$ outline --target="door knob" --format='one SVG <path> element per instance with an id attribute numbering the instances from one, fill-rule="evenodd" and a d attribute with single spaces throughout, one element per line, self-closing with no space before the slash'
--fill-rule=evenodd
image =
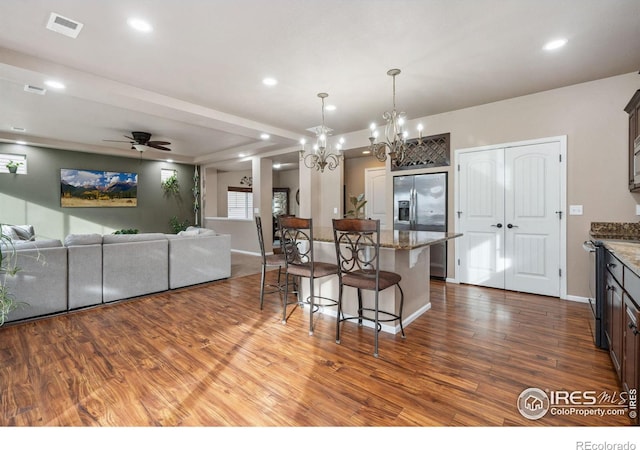
<path id="1" fill-rule="evenodd" d="M 500 223 L 496 224 L 490 226 L 493 227 L 502 228 L 503 225 Z"/>
<path id="2" fill-rule="evenodd" d="M 508 223 L 507 228 L 511 229 L 512 228 L 518 228 L 518 226 L 517 225 L 509 224 Z"/>

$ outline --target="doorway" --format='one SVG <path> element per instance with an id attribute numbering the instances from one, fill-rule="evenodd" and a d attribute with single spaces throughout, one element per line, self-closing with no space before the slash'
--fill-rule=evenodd
<path id="1" fill-rule="evenodd" d="M 564 212 L 566 204 L 564 197 L 566 182 L 566 137 L 460 150 L 456 153 L 457 166 L 456 229 L 463 234 L 456 244 L 456 266 L 459 282 L 496 288 L 558 297 L 566 295 L 566 281 L 562 274 L 566 272 L 566 230 Z"/>

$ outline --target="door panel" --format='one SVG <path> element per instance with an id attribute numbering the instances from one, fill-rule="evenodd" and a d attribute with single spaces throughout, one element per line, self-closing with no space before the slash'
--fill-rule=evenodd
<path id="1" fill-rule="evenodd" d="M 504 186 L 503 149 L 460 154 L 459 186 L 460 194 L 460 227 L 463 235 L 459 240 L 461 247 L 461 278 L 463 282 L 490 287 L 504 288 L 504 222 Z"/>
<path id="2" fill-rule="evenodd" d="M 467 283 L 552 296 L 560 296 L 560 221 L 557 213 L 560 209 L 560 142 L 548 143 L 465 152 L 459 155 L 459 226 L 463 236 L 459 239 L 460 281 Z"/>
<path id="3" fill-rule="evenodd" d="M 560 204 L 559 159 L 559 142 L 548 143 L 508 148 L 505 151 L 505 221 L 507 225 L 505 232 L 506 259 L 505 276 L 505 289 L 515 290 L 559 297 L 559 240 L 560 222 L 557 212 Z"/>
<path id="4" fill-rule="evenodd" d="M 372 219 L 379 219 L 381 229 L 385 229 L 386 213 L 386 171 L 385 167 L 380 169 L 365 169 L 365 199 L 367 199 L 367 203 L 365 205 L 365 216 Z"/>

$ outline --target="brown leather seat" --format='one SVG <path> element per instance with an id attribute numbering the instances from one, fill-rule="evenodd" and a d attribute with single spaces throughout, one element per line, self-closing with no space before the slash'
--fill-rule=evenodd
<path id="1" fill-rule="evenodd" d="M 362 219 L 333 219 L 333 230 L 337 259 L 339 283 L 338 313 L 336 320 L 336 343 L 340 343 L 340 333 L 341 323 L 346 320 L 357 320 L 360 326 L 365 319 L 374 323 L 374 356 L 378 358 L 378 334 L 381 329 L 381 322 L 393 322 L 398 321 L 403 339 L 405 335 L 402 322 L 404 295 L 400 286 L 401 276 L 394 272 L 380 270 L 380 220 Z M 401 296 L 399 312 L 379 310 L 379 292 L 395 286 L 399 289 Z M 344 286 L 356 288 L 358 296 L 358 316 L 345 316 L 342 309 L 342 297 Z M 375 291 L 373 306 L 364 307 L 362 297 L 362 290 Z"/>
<path id="2" fill-rule="evenodd" d="M 338 270 L 337 265 L 332 263 L 318 262 L 314 260 L 313 239 L 313 224 L 311 218 L 287 217 L 279 216 L 279 227 L 281 232 L 282 246 L 285 257 L 286 274 L 298 277 L 308 278 L 310 286 L 309 290 L 310 295 L 303 301 L 298 297 L 298 304 L 310 304 L 309 335 L 313 335 L 314 327 L 313 313 L 317 311 L 319 306 L 336 306 L 338 301 L 325 297 L 314 295 L 314 283 L 315 279 L 337 274 Z M 282 321 L 286 321 L 286 305 Z M 288 288 L 285 286 L 285 299 L 288 294 Z M 316 304 L 316 300 L 321 301 Z"/>

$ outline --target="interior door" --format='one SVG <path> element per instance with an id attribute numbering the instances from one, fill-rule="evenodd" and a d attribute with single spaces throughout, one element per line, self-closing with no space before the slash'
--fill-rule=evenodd
<path id="1" fill-rule="evenodd" d="M 529 292 L 558 297 L 560 288 L 559 268 L 560 222 L 558 214 L 560 207 L 560 187 L 559 142 L 551 142 L 538 144 L 514 147 L 505 149 L 505 265 L 505 289 Z"/>
<path id="2" fill-rule="evenodd" d="M 504 149 L 496 149 L 474 152 L 462 153 L 459 158 L 459 226 L 463 236 L 458 239 L 460 260 L 461 281 L 465 283 L 498 288 L 504 288 Z"/>
<path id="3" fill-rule="evenodd" d="M 366 217 L 373 219 L 379 219 L 381 229 L 385 229 L 386 215 L 386 168 L 381 168 L 379 169 L 365 169 L 365 198 L 367 202 L 365 205 L 365 211 Z"/>
<path id="4" fill-rule="evenodd" d="M 560 142 L 535 144 L 466 152 L 459 154 L 458 201 L 459 231 L 464 234 L 459 240 L 460 249 L 459 256 L 460 279 L 463 283 L 559 297 L 560 289 L 560 196 Z"/>

